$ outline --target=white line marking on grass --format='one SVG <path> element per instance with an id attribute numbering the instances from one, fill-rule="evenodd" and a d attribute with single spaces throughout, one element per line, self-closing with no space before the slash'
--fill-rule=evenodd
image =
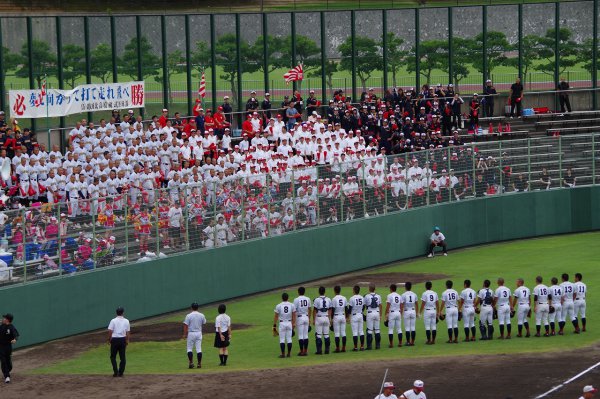
<path id="1" fill-rule="evenodd" d="M 575 380 L 591 371 L 597 367 L 600 366 L 600 362 L 599 362 L 591 366 L 590 367 L 571 378 L 565 381 L 561 384 L 554 387 L 550 390 L 540 395 L 535 397 L 535 399 L 540 399 L 546 397 L 552 393 L 560 389 L 564 386 L 567 385 Z"/>

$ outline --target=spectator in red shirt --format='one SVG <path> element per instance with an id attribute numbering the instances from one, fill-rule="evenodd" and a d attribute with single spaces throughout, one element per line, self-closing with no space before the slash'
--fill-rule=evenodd
<path id="1" fill-rule="evenodd" d="M 163 128 L 167 125 L 168 117 L 168 111 L 165 107 L 165 109 L 162 109 L 162 114 L 158 121 L 161 128 Z"/>

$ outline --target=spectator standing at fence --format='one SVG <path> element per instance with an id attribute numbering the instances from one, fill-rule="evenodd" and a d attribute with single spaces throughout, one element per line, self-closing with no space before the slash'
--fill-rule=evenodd
<path id="1" fill-rule="evenodd" d="M 270 93 L 266 92 L 264 100 L 261 103 L 261 108 L 264 113 L 264 119 L 265 117 L 267 121 L 272 117 L 271 113 L 272 105 L 270 99 Z"/>
<path id="2" fill-rule="evenodd" d="M 172 242 L 172 245 L 175 250 L 178 247 L 180 239 L 181 231 L 181 222 L 183 219 L 183 214 L 182 210 L 180 206 L 179 200 L 173 201 L 173 207 L 168 211 L 169 225 L 169 236 Z"/>
<path id="3" fill-rule="evenodd" d="M 557 88 L 559 93 L 559 100 L 562 113 L 568 112 L 572 112 L 568 91 L 569 91 L 570 87 L 569 83 L 565 80 L 564 76 L 562 76 L 559 83 Z"/>
<path id="4" fill-rule="evenodd" d="M 447 247 L 444 234 L 440 230 L 440 228 L 436 226 L 430 238 L 430 243 L 429 247 L 428 256 L 430 258 L 434 256 L 434 248 L 437 246 L 442 247 L 444 256 L 447 256 Z"/>
<path id="5" fill-rule="evenodd" d="M 16 328 L 12 325 L 13 315 L 9 313 L 2 316 L 2 323 L 0 326 L 0 363 L 2 372 L 6 383 L 10 383 L 10 373 L 12 370 L 12 345 L 16 343 L 19 334 Z"/>
<path id="6" fill-rule="evenodd" d="M 124 308 L 120 307 L 116 309 L 116 317 L 111 320 L 108 327 L 108 342 L 111 346 L 110 353 L 110 358 L 113 369 L 113 377 L 123 377 L 126 365 L 126 348 L 129 343 L 130 335 L 130 321 L 123 317 L 124 312 Z M 117 369 L 116 359 L 117 353 L 119 353 L 120 363 Z"/>
<path id="7" fill-rule="evenodd" d="M 491 80 L 488 79 L 484 88 L 484 95 L 486 95 L 483 100 L 484 112 L 486 117 L 493 117 L 494 109 L 494 97 L 497 93 L 496 89 L 493 84 Z"/>
<path id="8" fill-rule="evenodd" d="M 455 93 L 450 101 L 450 103 L 452 110 L 452 124 L 453 128 L 457 129 L 461 129 L 461 106 L 465 101 L 460 97 L 458 93 Z"/>
<path id="9" fill-rule="evenodd" d="M 524 93 L 524 87 L 521 82 L 521 78 L 517 77 L 515 82 L 511 86 L 509 96 L 509 104 L 511 107 L 510 116 L 512 119 L 515 115 L 515 108 L 516 110 L 516 116 L 519 117 L 521 116 L 522 106 L 522 101 Z"/>

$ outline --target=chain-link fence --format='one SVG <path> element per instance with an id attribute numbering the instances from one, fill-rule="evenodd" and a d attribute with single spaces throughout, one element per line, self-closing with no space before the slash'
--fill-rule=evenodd
<path id="1" fill-rule="evenodd" d="M 45 188 L 57 202 L 33 204 L 30 208 L 7 210 L 0 214 L 0 257 L 8 266 L 0 269 L 0 285 L 23 283 L 128 263 L 149 261 L 187 251 L 212 249 L 250 240 L 257 240 L 301 230 L 375 217 L 385 217 L 388 213 L 407 212 L 416 208 L 530 191 L 562 189 L 598 184 L 598 162 L 600 158 L 600 134 L 572 136 L 476 143 L 382 157 L 357 159 L 350 153 L 331 160 L 319 160 L 323 165 L 301 165 L 289 170 L 263 165 L 262 169 L 228 175 L 223 172 L 209 172 L 204 182 L 197 182 L 185 171 L 173 176 L 167 185 L 148 183 L 120 187 L 113 195 L 105 197 L 80 196 L 83 191 L 59 185 Z"/>

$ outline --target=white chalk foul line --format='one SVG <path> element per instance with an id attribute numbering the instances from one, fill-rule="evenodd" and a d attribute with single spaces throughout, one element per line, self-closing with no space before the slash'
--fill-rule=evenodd
<path id="1" fill-rule="evenodd" d="M 536 399 L 540 399 L 546 397 L 552 393 L 560 389 L 564 386 L 567 385 L 573 381 L 586 374 L 594 369 L 599 366 L 600 366 L 600 362 L 598 362 L 573 377 L 554 387 L 550 390 L 534 398 Z"/>

